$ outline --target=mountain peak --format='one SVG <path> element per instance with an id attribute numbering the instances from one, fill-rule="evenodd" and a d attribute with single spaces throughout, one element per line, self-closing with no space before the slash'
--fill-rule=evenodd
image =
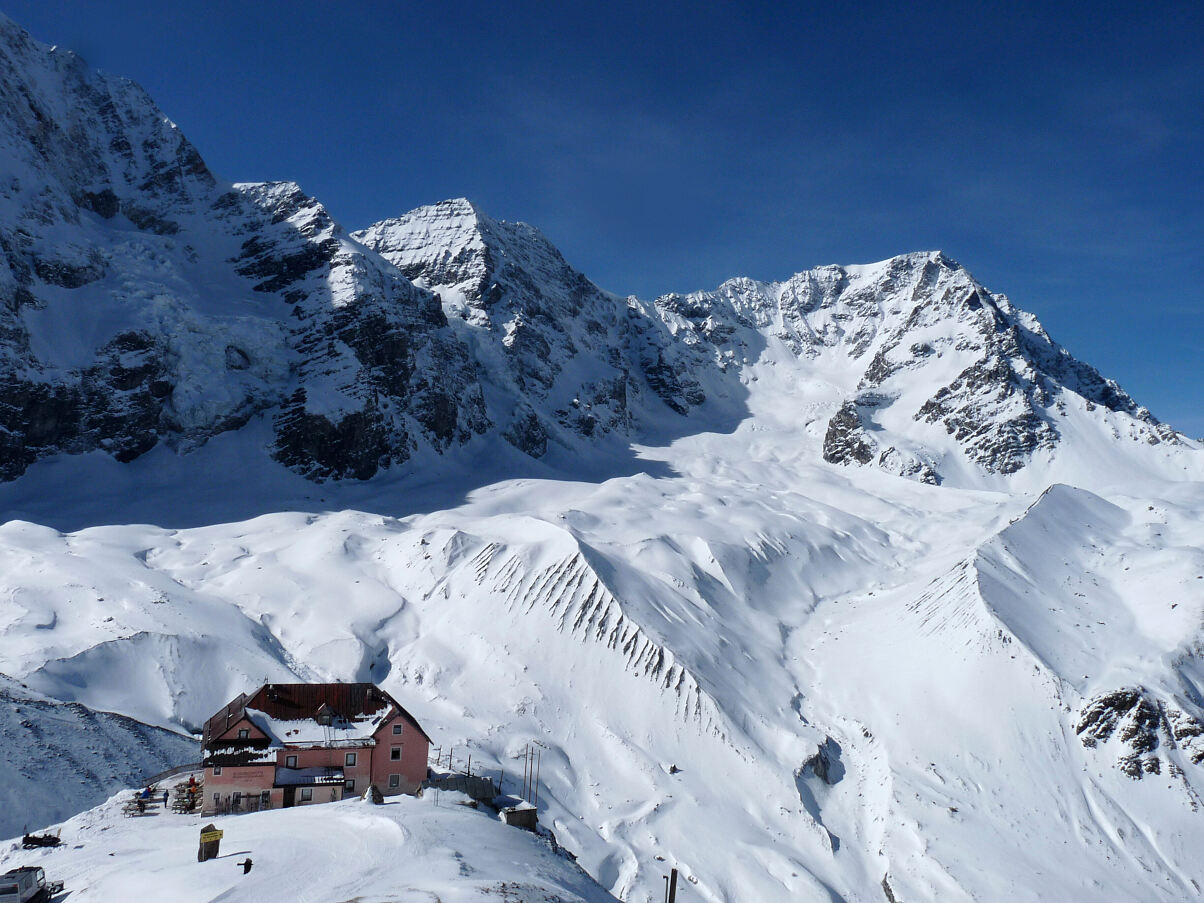
<path id="1" fill-rule="evenodd" d="M 538 229 L 527 224 L 496 220 L 484 214 L 476 204 L 465 198 L 455 198 L 417 208 L 399 217 L 387 219 L 352 234 L 353 238 L 385 257 L 412 280 L 428 288 L 439 288 L 463 295 L 469 304 L 478 304 L 491 287 L 507 282 L 507 272 L 531 289 L 550 288 L 552 292 L 575 291 L 586 278 L 567 263 L 558 250 Z"/>
<path id="2" fill-rule="evenodd" d="M 433 205 L 426 205 L 417 209 L 431 209 L 443 215 L 473 216 L 478 217 L 482 214 L 479 207 L 466 197 L 456 197 L 438 202 Z"/>

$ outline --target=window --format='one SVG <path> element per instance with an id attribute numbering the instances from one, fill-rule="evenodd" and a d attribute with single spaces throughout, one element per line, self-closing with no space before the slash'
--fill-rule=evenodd
<path id="1" fill-rule="evenodd" d="M 260 795 L 261 806 L 267 807 L 270 803 L 270 790 L 263 790 Z"/>
<path id="2" fill-rule="evenodd" d="M 287 768 L 294 769 L 297 767 L 297 756 L 295 755 L 286 756 L 285 764 Z"/>
<path id="3" fill-rule="evenodd" d="M 249 729 L 238 729 L 238 739 L 249 739 Z"/>
<path id="4" fill-rule="evenodd" d="M 354 791 L 355 787 L 355 779 L 347 779 L 344 783 L 344 790 L 349 792 Z"/>
<path id="5" fill-rule="evenodd" d="M 392 731 L 393 735 L 401 735 L 403 731 L 403 726 L 401 723 L 397 723 L 392 726 Z"/>
<path id="6" fill-rule="evenodd" d="M 400 761 L 401 757 L 402 747 L 398 746 L 393 746 L 390 751 L 390 761 Z"/>
<path id="7" fill-rule="evenodd" d="M 213 768 L 213 776 L 220 776 L 222 773 L 222 766 L 216 764 Z"/>
<path id="8" fill-rule="evenodd" d="M 300 800 L 303 802 L 312 801 L 312 796 L 313 792 L 312 788 L 302 788 L 300 791 Z"/>
<path id="9" fill-rule="evenodd" d="M 396 788 L 400 787 L 400 774 L 390 774 L 388 777 L 388 786 L 391 788 Z"/>
<path id="10" fill-rule="evenodd" d="M 351 767 L 356 765 L 357 755 L 355 752 L 347 752 L 345 758 L 345 766 Z"/>

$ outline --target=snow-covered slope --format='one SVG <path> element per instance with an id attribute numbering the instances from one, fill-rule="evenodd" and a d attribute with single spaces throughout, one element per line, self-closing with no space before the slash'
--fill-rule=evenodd
<path id="1" fill-rule="evenodd" d="M 625 901 L 659 901 L 666 868 L 682 869 L 685 900 L 1185 900 L 1200 888 L 1204 610 L 1204 452 L 1052 341 L 1033 319 L 940 253 L 909 254 L 873 265 L 811 269 L 778 284 L 736 279 L 714 291 L 642 301 L 597 289 L 531 227 L 492 220 L 466 201 L 438 203 L 349 236 L 296 186 L 221 184 L 141 94 L 0 22 L 0 75 L 8 91 L 0 224 L 9 276 L 2 277 L 4 476 L 0 504 L 0 669 L 53 699 L 189 730 L 237 693 L 268 680 L 375 680 L 404 703 L 440 744 L 514 780 L 517 754 L 535 739 L 542 746 L 540 818 L 603 886 Z"/>
<path id="2" fill-rule="evenodd" d="M 1179 899 L 1200 875 L 1189 851 L 1204 835 L 1196 805 L 1202 778 L 1191 733 L 1200 719 L 1197 647 L 1204 608 L 1200 483 L 1151 483 L 1142 497 L 1057 486 L 1038 499 L 937 487 L 858 471 L 858 486 L 829 465 L 791 462 L 794 437 L 760 431 L 681 442 L 670 454 L 679 478 L 632 477 L 599 484 L 529 481 L 495 485 L 456 509 L 398 519 L 360 513 L 284 514 L 198 529 L 96 528 L 72 536 L 10 524 L 6 544 L 21 542 L 53 573 L 74 567 L 70 596 L 94 600 L 81 609 L 63 592 L 39 584 L 37 617 L 10 610 L 4 646 L 22 655 L 3 664 L 34 687 L 92 704 L 117 700 L 141 718 L 183 724 L 225 701 L 232 686 L 272 675 L 377 680 L 404 701 L 441 745 L 472 753 L 475 767 L 515 774 L 515 757 L 532 738 L 544 743 L 540 816 L 591 873 L 624 900 L 657 900 L 663 862 L 680 867 L 701 900 L 818 895 L 877 901 L 884 876 L 899 899 L 1050 899 Z M 1133 724 L 1149 723 L 1140 699 L 1166 715 L 1137 739 L 1142 779 L 1132 777 Z M 199 646 L 220 635 L 222 679 Z M 104 623 L 98 598 L 121 600 Z"/>
<path id="3" fill-rule="evenodd" d="M 50 880 L 62 880 L 72 901 L 100 903 L 133 898 L 166 903 L 281 900 L 291 903 L 329 903 L 333 901 L 527 901 L 545 903 L 606 903 L 614 899 L 546 840 L 501 823 L 489 813 L 466 807 L 467 798 L 453 792 L 418 800 L 404 797 L 376 806 L 357 800 L 222 819 L 221 857 L 205 863 L 196 862 L 200 817 L 169 814 L 124 818 L 119 805 L 124 793 L 62 824 L 63 848 L 25 852 L 15 843 L 0 853 L 0 871 L 21 865 L 42 865 Z M 243 874 L 242 861 L 252 859 L 251 871 Z"/>
<path id="4" fill-rule="evenodd" d="M 58 702 L 0 674 L 0 836 L 7 837 L 70 817 L 84 807 L 94 805 L 120 788 L 129 786 L 164 770 L 198 760 L 200 747 L 192 738 L 150 726 L 124 716 L 90 710 L 83 705 Z"/>

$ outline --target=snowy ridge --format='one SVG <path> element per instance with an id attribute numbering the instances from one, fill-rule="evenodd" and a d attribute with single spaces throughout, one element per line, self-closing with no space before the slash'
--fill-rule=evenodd
<path id="1" fill-rule="evenodd" d="M 7 837 L 70 817 L 83 807 L 94 805 L 119 788 L 131 785 L 165 769 L 197 760 L 200 747 L 193 738 L 146 725 L 132 719 L 52 699 L 0 674 L 0 833 Z"/>
<path id="2" fill-rule="evenodd" d="M 780 284 L 733 279 L 712 292 L 664 296 L 655 304 L 676 331 L 688 331 L 697 342 L 709 345 L 719 366 L 738 366 L 768 356 L 778 365 L 807 361 L 837 408 L 829 421 L 823 445 L 824 460 L 843 465 L 875 465 L 893 473 L 935 483 L 965 471 L 967 464 L 991 474 L 1013 474 L 1059 446 L 1064 436 L 1058 419 L 1077 415 L 1059 396 L 1074 392 L 1089 414 L 1099 407 L 1122 415 L 1128 435 L 1139 442 L 1181 444 L 1185 438 L 1158 423 L 1115 384 L 1053 343 L 1034 317 L 1013 307 L 1005 296 L 989 293 L 962 267 L 939 252 L 904 255 L 863 267 L 825 267 L 801 273 Z M 781 351 L 761 350 L 762 336 L 781 344 Z"/>
<path id="3" fill-rule="evenodd" d="M 622 655 L 627 668 L 677 696 L 678 715 L 724 737 L 715 703 L 702 691 L 694 676 L 676 660 L 672 652 L 652 641 L 624 612 L 619 602 L 579 551 L 536 572 L 526 569 L 521 555 L 508 553 L 496 543 L 489 543 L 471 561 L 479 583 L 504 597 L 507 605 L 525 615 L 537 608 L 556 621 L 560 631 L 583 640 L 600 643 Z"/>
<path id="4" fill-rule="evenodd" d="M 1161 665 L 1131 643 L 1092 666 L 1081 693 L 1059 677 L 1082 665 L 1018 654 L 1052 630 L 1051 649 L 1073 655 L 1074 621 L 1043 626 L 1035 611 L 1078 603 L 1084 573 L 1106 573 L 1121 605 L 1142 604 L 1139 588 L 1160 572 L 1167 617 L 1189 629 L 1204 598 L 1194 577 L 1204 571 L 1192 492 L 1140 502 L 1056 488 L 1041 503 L 882 478 L 881 497 L 824 480 L 820 469 L 798 471 L 796 487 L 767 495 L 762 479 L 781 463 L 747 461 L 747 438 L 717 436 L 675 460 L 687 478 L 572 484 L 537 481 L 497 488 L 461 508 L 398 520 L 354 512 L 270 515 L 242 523 L 173 531 L 144 527 L 93 528 L 73 535 L 9 524 L 5 542 L 24 544 L 5 570 L 17 606 L 5 612 L 5 651 L 42 680 L 57 649 L 103 646 L 74 660 L 74 676 L 48 687 L 161 720 L 213 708 L 268 674 L 381 680 L 444 746 L 471 750 L 477 767 L 514 774 L 513 758 L 533 736 L 544 743 L 540 817 L 607 888 L 629 900 L 657 899 L 659 854 L 681 868 L 702 900 L 736 900 L 748 891 L 878 900 L 884 875 L 899 899 L 1004 894 L 1036 900 L 1051 892 L 1009 867 L 1035 834 L 1070 861 L 1055 890 L 1073 897 L 1103 873 L 1117 898 L 1180 899 L 1183 884 L 1150 879 L 1141 865 L 1170 860 L 1190 887 L 1187 845 L 1199 834 L 1187 793 L 1200 778 L 1188 752 L 1163 757 L 1162 772 L 1135 782 L 1118 764 L 1127 715 L 1092 749 L 1076 731 L 1095 687 L 1162 686 Z M 705 688 L 728 738 L 682 718 L 682 697 L 643 673 L 652 655 L 634 659 L 597 636 L 604 611 L 609 632 L 623 618 Z M 215 662 L 185 657 L 139 636 L 114 638 L 151 618 L 161 636 L 218 637 L 228 686 L 212 684 Z M 1115 547 L 1116 568 L 1084 567 L 1076 558 L 1096 551 Z M 1027 581 L 1009 596 L 992 562 L 1006 563 Z M 1077 546 L 1045 531 L 1093 525 Z M 785 434 L 773 460 L 783 462 L 798 442 Z M 1106 661 L 1147 663 L 1143 671 L 1111 671 Z M 1180 789 L 1165 793 L 1151 778 L 1172 777 Z M 1130 834 L 1135 819 L 1152 834 Z M 967 545 L 948 548 L 954 531 Z"/>
<path id="5" fill-rule="evenodd" d="M 1011 643 L 1012 638 L 991 618 L 982 598 L 973 564 L 964 562 L 945 575 L 934 579 L 921 595 L 907 605 L 908 609 L 921 619 L 921 632 L 929 636 L 952 635 L 960 637 L 969 635 L 968 645 L 973 652 L 985 653 L 1001 644 Z"/>

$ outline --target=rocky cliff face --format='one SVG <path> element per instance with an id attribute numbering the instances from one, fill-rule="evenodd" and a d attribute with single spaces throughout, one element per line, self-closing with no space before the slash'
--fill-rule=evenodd
<path id="1" fill-rule="evenodd" d="M 1036 322 L 939 253 L 905 255 L 873 266 L 816 268 L 777 284 L 737 278 L 713 290 L 643 301 L 601 291 L 533 227 L 490 219 L 465 199 L 442 202 L 348 235 L 318 202 L 292 183 L 228 184 L 214 177 L 197 151 L 136 85 L 89 69 L 76 55 L 36 43 L 9 20 L 0 19 L 0 477 L 12 480 L 41 457 L 103 451 L 124 463 L 162 443 L 183 452 L 259 419 L 271 427 L 264 451 L 309 479 L 368 478 L 426 448 L 443 453 L 492 432 L 536 458 L 554 446 L 579 451 L 610 435 L 636 440 L 673 423 L 678 434 L 709 427 L 698 409 L 724 407 L 741 418 L 753 367 L 767 361 L 796 375 L 795 384 L 823 387 L 813 400 L 828 410 L 821 455 L 832 464 L 875 467 L 934 484 L 964 466 L 988 474 L 1011 475 L 1060 445 L 1064 416 L 1123 415 L 1110 425 L 1117 439 L 1146 443 L 1180 441 L 1117 386 L 1052 342 Z"/>
<path id="2" fill-rule="evenodd" d="M 288 394 L 274 407 L 275 455 L 283 464 L 314 478 L 371 477 L 380 469 L 405 461 L 420 444 L 443 451 L 489 428 L 481 390 L 465 351 L 447 328 L 447 322 L 434 296 L 414 286 L 393 268 L 349 239 L 321 206 L 292 183 L 236 186 L 233 199 L 243 215 L 244 240 L 233 263 L 239 275 L 255 280 L 254 291 L 279 296 L 294 321 L 287 340 L 294 359 Z"/>
<path id="3" fill-rule="evenodd" d="M 291 184 L 231 185 L 217 181 L 194 148 L 135 84 L 91 71 L 72 53 L 46 48 L 6 20 L 0 22 L 0 81 L 3 85 L 0 202 L 0 335 L 4 353 L 0 363 L 0 476 L 11 479 L 44 455 L 103 450 L 127 462 L 163 441 L 184 450 L 262 414 L 274 424 L 270 454 L 309 477 L 365 477 L 409 457 L 421 443 L 441 450 L 487 428 L 483 400 L 463 349 L 454 339 L 435 299 L 350 239 L 318 203 Z"/>
<path id="4" fill-rule="evenodd" d="M 1116 758 L 1116 765 L 1126 774 L 1135 779 L 1162 774 L 1164 762 L 1170 778 L 1183 777 L 1185 766 L 1204 763 L 1204 726 L 1195 718 L 1172 703 L 1167 703 L 1144 687 L 1127 687 L 1089 699 L 1084 706 L 1075 729 L 1083 745 L 1090 749 L 1111 748 Z M 1189 794 L 1190 806 L 1197 811 L 1200 802 L 1194 794 Z"/>
<path id="5" fill-rule="evenodd" d="M 648 395 L 682 416 L 707 399 L 691 369 L 700 362 L 690 361 L 646 305 L 606 293 L 566 262 L 558 250 L 533 226 L 491 220 L 467 200 L 457 199 L 418 209 L 404 216 L 378 223 L 353 236 L 397 266 L 406 277 L 436 292 L 494 398 L 491 414 L 511 443 L 537 458 L 546 452 L 549 440 L 567 444 L 612 432 L 631 436 L 646 417 L 660 415 L 660 405 L 648 405 Z"/>
<path id="6" fill-rule="evenodd" d="M 1075 396 L 1088 412 L 1101 408 L 1126 415 L 1127 437 L 1150 443 L 1179 441 L 1177 433 L 1162 425 L 1115 384 L 1053 342 L 1034 317 L 1013 307 L 1005 296 L 990 293 L 962 267 L 939 252 L 904 255 L 869 267 L 821 267 L 776 284 L 734 279 L 713 292 L 665 296 L 656 306 L 679 321 L 698 341 L 711 347 L 717 362 L 747 360 L 755 332 L 777 341 L 819 376 L 829 380 L 842 398 L 828 422 L 822 450 L 825 460 L 840 465 L 873 466 L 927 482 L 941 481 L 941 432 L 951 437 L 960 454 L 988 473 L 1011 474 L 1026 466 L 1038 451 L 1054 449 L 1062 436 L 1057 423 Z"/>

